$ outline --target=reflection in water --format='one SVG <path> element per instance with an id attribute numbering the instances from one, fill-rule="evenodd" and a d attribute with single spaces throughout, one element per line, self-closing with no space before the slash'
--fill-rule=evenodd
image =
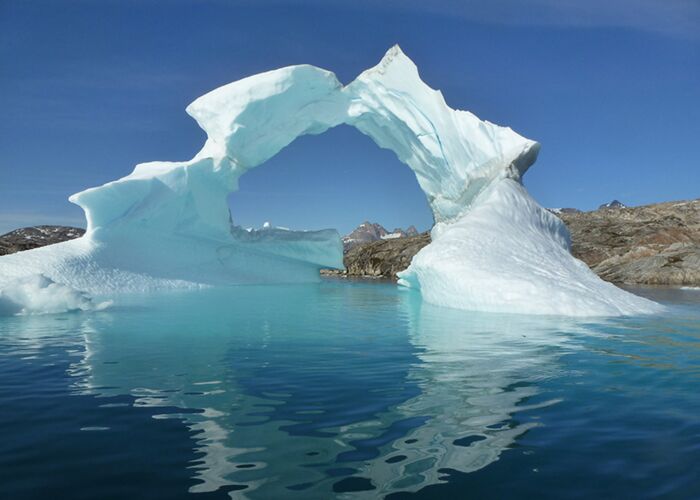
<path id="1" fill-rule="evenodd" d="M 80 358 L 69 368 L 77 393 L 110 396 L 127 394 L 135 397 L 137 406 L 182 408 L 183 413 L 165 413 L 158 418 L 180 418 L 191 430 L 198 459 L 191 466 L 198 483 L 190 491 L 196 493 L 227 489 L 234 498 L 314 498 L 349 492 L 371 496 L 399 491 L 414 491 L 439 482 L 445 468 L 471 473 L 493 462 L 535 423 L 517 416 L 519 412 L 556 403 L 556 399 L 540 393 L 540 383 L 558 375 L 560 356 L 577 348 L 577 337 L 585 332 L 584 326 L 565 319 L 469 313 L 424 305 L 412 292 L 397 292 L 392 285 L 330 283 L 320 286 L 248 287 L 131 298 L 107 313 L 65 316 L 81 334 L 82 347 L 73 349 Z M 26 339 L 27 348 L 42 342 L 42 327 L 36 327 L 35 337 Z M 46 322 L 45 318 L 24 320 Z"/>
<path id="2" fill-rule="evenodd" d="M 371 462 L 365 469 L 381 488 L 382 494 L 397 491 L 416 491 L 426 486 L 440 482 L 441 470 L 452 469 L 464 472 L 472 472 L 490 464 L 522 434 L 535 425 L 531 422 L 521 423 L 513 419 L 514 413 L 557 403 L 556 398 L 528 404 L 527 400 L 538 394 L 537 382 L 556 375 L 556 361 L 565 348 L 572 348 L 570 338 L 575 325 L 562 319 L 469 313 L 441 308 L 415 302 L 403 305 L 410 311 L 409 338 L 422 362 L 411 369 L 410 378 L 417 381 L 421 391 L 419 395 L 399 405 L 389 416 L 390 421 L 422 415 L 430 416 L 425 424 L 412 430 L 405 439 L 390 443 L 385 449 L 382 457 Z"/>

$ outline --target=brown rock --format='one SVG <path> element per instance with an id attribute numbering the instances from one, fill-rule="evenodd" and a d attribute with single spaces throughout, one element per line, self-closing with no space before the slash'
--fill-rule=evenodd
<path id="1" fill-rule="evenodd" d="M 662 203 L 638 207 L 631 207 L 576 213 L 563 213 L 558 216 L 568 225 L 572 238 L 572 254 L 586 263 L 603 279 L 618 283 L 668 285 L 700 285 L 700 200 L 688 201 Z"/>
<path id="2" fill-rule="evenodd" d="M 615 283 L 673 285 L 700 285 L 700 200 L 656 204 L 639 207 L 628 207 L 606 208 L 588 212 L 561 211 L 558 215 L 568 225 L 572 238 L 572 254 L 583 261 L 602 278 Z M 348 276 L 366 276 L 391 278 L 396 279 L 396 273 L 408 267 L 413 256 L 431 240 L 428 232 L 418 236 L 359 244 L 345 254 L 345 263 Z"/>

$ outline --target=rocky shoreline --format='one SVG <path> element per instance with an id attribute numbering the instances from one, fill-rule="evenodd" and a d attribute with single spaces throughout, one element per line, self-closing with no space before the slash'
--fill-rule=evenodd
<path id="1" fill-rule="evenodd" d="M 620 204 L 608 204 L 595 211 L 584 212 L 568 209 L 554 211 L 567 225 L 571 234 L 573 255 L 584 262 L 603 279 L 620 284 L 668 285 L 673 286 L 700 286 L 700 200 L 661 203 L 637 207 L 626 207 Z M 427 232 L 416 236 L 357 244 L 346 252 L 344 260 L 347 271 L 323 270 L 324 275 L 396 279 L 396 273 L 406 268 L 415 254 L 430 242 L 430 236 Z"/>
<path id="2" fill-rule="evenodd" d="M 569 228 L 572 238 L 572 254 L 584 262 L 603 279 L 616 283 L 627 284 L 667 285 L 677 286 L 700 284 L 700 200 L 671 202 L 630 208 L 602 209 L 590 212 L 572 213 L 563 213 L 559 215 Z"/>
<path id="3" fill-rule="evenodd" d="M 553 210 L 567 225 L 571 234 L 573 255 L 584 262 L 603 279 L 620 284 L 687 286 L 700 286 L 700 199 L 689 201 L 668 202 L 637 207 L 626 207 L 620 204 L 607 204 L 597 210 L 585 212 L 569 209 Z M 418 234 L 411 228 L 405 232 L 397 229 L 392 233 L 401 236 L 387 238 L 380 226 L 366 222 L 350 235 L 355 236 L 349 246 L 346 241 L 344 260 L 346 271 L 322 270 L 323 275 L 350 277 L 363 277 L 395 279 L 398 272 L 407 268 L 415 254 L 430 242 L 430 232 Z M 0 255 L 7 254 L 56 243 L 82 236 L 84 229 L 56 226 L 37 226 L 15 230 L 0 237 Z M 362 241 L 364 236 L 356 232 L 363 227 L 363 231 L 380 229 L 377 241 Z"/>

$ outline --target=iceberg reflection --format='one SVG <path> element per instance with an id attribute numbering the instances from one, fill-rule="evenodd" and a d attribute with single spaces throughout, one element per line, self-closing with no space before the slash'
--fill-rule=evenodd
<path id="1" fill-rule="evenodd" d="M 192 433 L 197 460 L 190 466 L 198 483 L 190 489 L 193 493 L 225 489 L 234 498 L 316 498 L 351 491 L 375 496 L 400 491 L 414 491 L 441 482 L 446 468 L 471 473 L 492 463 L 536 422 L 517 414 L 558 402 L 542 390 L 540 383 L 558 375 L 560 357 L 578 346 L 576 336 L 588 334 L 584 325 L 572 319 L 464 312 L 430 306 L 410 291 L 397 292 L 392 285 L 329 283 L 283 287 L 242 287 L 150 296 L 146 305 L 117 304 L 112 311 L 84 317 L 81 328 L 85 354 L 70 368 L 78 392 L 106 396 L 130 394 L 138 406 L 182 408 L 182 413 L 165 413 L 158 418 L 180 418 Z"/>

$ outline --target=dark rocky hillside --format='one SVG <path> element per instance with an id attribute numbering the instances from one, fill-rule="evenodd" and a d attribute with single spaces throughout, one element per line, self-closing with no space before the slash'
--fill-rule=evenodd
<path id="1" fill-rule="evenodd" d="M 4 255 L 62 242 L 82 236 L 86 231 L 80 228 L 59 226 L 43 225 L 42 226 L 28 227 L 15 230 L 0 236 L 0 255 Z"/>

